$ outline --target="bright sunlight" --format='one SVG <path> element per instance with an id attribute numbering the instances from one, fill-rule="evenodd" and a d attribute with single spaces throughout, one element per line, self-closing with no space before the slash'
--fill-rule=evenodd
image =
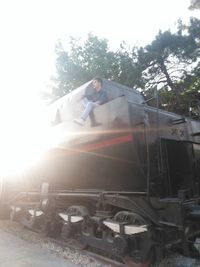
<path id="1" fill-rule="evenodd" d="M 48 148 L 49 144 L 46 136 L 47 136 L 48 127 L 46 118 L 45 117 L 45 107 L 39 99 L 35 96 L 29 96 L 24 93 L 20 93 L 16 91 L 16 95 L 9 96 L 1 92 L 0 97 L 1 98 L 0 105 L 1 138 L 0 141 L 0 163 L 1 161 L 0 170 L 0 176 L 19 175 L 25 168 L 29 167 L 37 161 L 40 157 L 44 151 Z"/>
<path id="2" fill-rule="evenodd" d="M 47 138 L 47 121 L 44 114 L 45 107 L 38 95 L 39 91 L 43 90 L 45 86 L 44 81 L 48 80 L 54 69 L 54 50 L 56 41 L 60 38 L 64 40 L 69 40 L 69 36 L 83 37 L 92 32 L 100 37 L 109 39 L 112 47 L 118 47 L 119 43 L 124 40 L 129 44 L 133 45 L 138 43 L 142 44 L 146 43 L 150 40 L 158 33 L 159 29 L 167 29 L 171 27 L 177 19 L 177 9 L 179 12 L 179 17 L 187 17 L 189 12 L 188 7 L 191 0 L 181 0 L 164 2 L 156 0 L 150 2 L 145 0 L 141 1 L 133 1 L 129 0 L 116 2 L 103 0 L 98 6 L 98 10 L 95 10 L 95 6 L 92 0 L 80 1 L 79 0 L 69 1 L 60 0 L 56 1 L 41 1 L 9 0 L 0 2 L 0 26 L 1 30 L 0 69 L 0 121 L 1 125 L 0 146 L 0 175 L 6 175 L 18 173 L 26 166 L 32 164 L 42 153 L 49 145 Z M 96 19 L 98 11 L 101 19 Z"/>

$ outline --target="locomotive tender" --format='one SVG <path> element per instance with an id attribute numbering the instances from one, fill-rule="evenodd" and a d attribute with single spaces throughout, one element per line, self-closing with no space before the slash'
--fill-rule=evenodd
<path id="1" fill-rule="evenodd" d="M 84 126 L 77 125 L 73 120 L 80 115 L 82 108 L 80 99 L 85 90 L 89 95 L 92 91 L 91 81 L 85 84 L 51 104 L 50 109 L 52 119 L 51 136 L 54 140 L 54 146 L 45 156 L 41 162 L 27 174 L 26 178 L 13 187 L 10 185 L 5 189 L 3 202 L 11 208 L 11 218 L 20 220 L 27 226 L 40 229 L 53 236 L 60 236 L 64 239 L 77 238 L 85 245 L 107 252 L 112 256 L 122 259 L 126 262 L 131 261 L 148 265 L 156 258 L 163 257 L 165 249 L 173 249 L 185 255 L 198 257 L 200 253 L 195 249 L 194 243 L 200 232 L 200 122 L 149 106 L 142 94 L 137 91 L 114 82 L 103 79 L 103 87 L 107 92 L 109 101 L 93 110 Z"/>

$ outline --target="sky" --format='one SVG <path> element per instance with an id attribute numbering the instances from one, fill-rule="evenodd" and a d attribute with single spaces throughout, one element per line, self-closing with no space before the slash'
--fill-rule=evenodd
<path id="1" fill-rule="evenodd" d="M 123 40 L 129 45 L 144 45 L 151 42 L 160 29 L 162 30 L 173 29 L 176 21 L 180 18 L 187 20 L 189 16 L 194 15 L 200 11 L 189 11 L 190 0 L 170 0 L 166 1 L 156 0 L 102 0 L 100 1 L 94 0 L 2 0 L 0 3 L 0 33 L 1 37 L 0 62 L 1 79 L 3 79 L 3 88 L 8 88 L 8 93 L 13 92 L 25 91 L 34 92 L 40 90 L 45 86 L 44 82 L 48 80 L 54 69 L 54 49 L 56 41 L 60 38 L 65 43 L 69 40 L 69 36 L 86 38 L 87 34 L 91 32 L 101 38 L 105 38 L 109 40 L 110 49 L 116 49 Z"/>
<path id="2" fill-rule="evenodd" d="M 36 135 L 37 127 L 35 123 L 43 110 L 42 103 L 39 97 L 39 92 L 45 89 L 45 85 L 54 71 L 54 62 L 55 58 L 54 49 L 56 41 L 60 39 L 66 44 L 71 36 L 78 38 L 86 38 L 87 34 L 91 32 L 99 37 L 108 39 L 110 48 L 114 50 L 118 48 L 121 41 L 125 41 L 129 46 L 140 45 L 144 45 L 151 42 L 160 29 L 163 31 L 169 29 L 173 30 L 175 26 L 175 22 L 180 18 L 184 21 L 188 21 L 190 16 L 194 16 L 199 17 L 200 10 L 194 11 L 189 11 L 190 0 L 103 0 L 99 1 L 95 0 L 0 0 L 0 65 L 0 122 L 2 127 L 0 142 L 1 149 L 0 160 L 5 158 L 5 150 L 9 160 L 10 152 L 7 147 L 11 147 L 12 151 L 16 151 L 13 157 L 17 157 L 19 150 L 26 146 L 25 153 L 32 136 Z M 42 125 L 42 121 L 37 125 Z"/>

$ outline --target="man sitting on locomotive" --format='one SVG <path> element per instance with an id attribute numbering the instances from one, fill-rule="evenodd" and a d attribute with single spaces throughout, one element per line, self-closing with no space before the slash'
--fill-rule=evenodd
<path id="1" fill-rule="evenodd" d="M 82 126 L 83 126 L 87 118 L 93 109 L 107 102 L 108 100 L 106 92 L 102 89 L 103 84 L 103 80 L 101 78 L 97 77 L 95 77 L 92 82 L 93 87 L 95 90 L 93 94 L 88 96 L 85 92 L 85 96 L 84 94 L 83 99 L 82 103 L 85 109 L 84 110 L 80 116 L 80 118 L 73 120 L 77 123 Z"/>

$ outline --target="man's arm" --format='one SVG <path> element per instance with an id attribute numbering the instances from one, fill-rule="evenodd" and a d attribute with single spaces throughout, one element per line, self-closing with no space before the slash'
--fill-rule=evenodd
<path id="1" fill-rule="evenodd" d="M 108 102 L 108 100 L 107 93 L 104 91 L 102 91 L 100 96 L 97 102 L 96 100 L 96 103 L 100 105 L 101 105 L 107 102 Z"/>

